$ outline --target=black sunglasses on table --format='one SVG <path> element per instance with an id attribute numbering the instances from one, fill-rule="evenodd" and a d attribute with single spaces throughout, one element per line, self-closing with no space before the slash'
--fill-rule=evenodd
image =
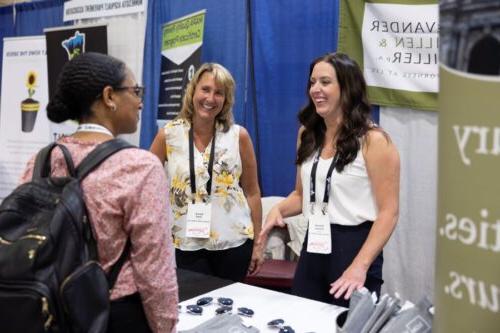
<path id="1" fill-rule="evenodd" d="M 203 311 L 202 307 L 212 304 L 213 300 L 213 297 L 202 297 L 197 300 L 195 305 L 189 305 L 187 312 L 193 314 L 201 314 Z M 226 313 L 231 313 L 232 311 L 233 300 L 229 298 L 220 297 L 216 299 L 219 306 L 214 312 L 218 315 Z M 239 307 L 237 313 L 242 316 L 251 317 L 254 315 L 254 310 L 244 307 Z"/>
<path id="2" fill-rule="evenodd" d="M 295 333 L 295 330 L 290 326 L 285 326 L 285 321 L 282 319 L 276 319 L 267 323 L 268 327 L 273 328 L 277 328 L 279 329 L 279 333 Z"/>

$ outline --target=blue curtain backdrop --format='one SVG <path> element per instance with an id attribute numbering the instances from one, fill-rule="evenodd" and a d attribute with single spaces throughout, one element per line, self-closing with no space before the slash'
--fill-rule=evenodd
<path id="1" fill-rule="evenodd" d="M 250 13 L 251 17 L 253 52 L 257 113 L 258 140 L 260 149 L 258 159 L 260 166 L 263 191 L 264 195 L 286 195 L 293 190 L 295 182 L 295 157 L 298 126 L 297 113 L 306 101 L 306 87 L 310 62 L 318 56 L 336 50 L 337 40 L 338 10 L 337 1 L 325 0 L 308 1 L 298 0 L 253 0 Z"/>
<path id="2" fill-rule="evenodd" d="M 140 146 L 148 149 L 157 132 L 156 117 L 158 98 L 158 86 L 161 58 L 161 28 L 163 24 L 169 21 L 203 9 L 207 9 L 205 21 L 204 39 L 202 49 L 202 62 L 218 62 L 227 68 L 232 74 L 236 82 L 236 88 L 235 105 L 233 110 L 236 122 L 244 126 L 244 120 L 246 112 L 245 91 L 247 55 L 246 24 L 246 1 L 193 0 L 189 1 L 179 0 L 166 1 L 162 0 L 149 0 L 148 19 L 146 30 L 146 41 L 144 56 L 144 69 L 143 80 L 148 88 L 145 99 L 141 125 Z"/>
<path id="3" fill-rule="evenodd" d="M 306 91 L 310 62 L 321 55 L 335 51 L 337 47 L 339 5 L 338 1 L 324 0 L 307 1 L 299 0 L 251 0 L 250 19 L 253 60 L 258 135 L 256 139 L 260 149 L 258 156 L 260 176 L 264 195 L 288 195 L 295 187 L 296 170 L 295 165 L 297 135 L 299 124 L 297 118 L 297 114 L 307 101 Z M 372 115 L 378 123 L 378 107 L 374 107 Z"/>
<path id="4" fill-rule="evenodd" d="M 63 25 L 63 0 L 47 0 L 43 1 L 36 1 L 29 3 L 15 4 L 15 16 L 13 6 L 9 6 L 0 8 L 0 58 L 3 57 L 3 37 L 17 37 L 24 36 L 43 35 L 43 29 L 46 28 L 61 26 Z M 0 60 L 0 73 L 1 73 L 2 63 Z M 1 85 L 1 75 L 0 76 L 0 87 Z"/>
<path id="5" fill-rule="evenodd" d="M 146 87 L 141 118 L 140 147 L 148 149 L 157 131 L 156 121 L 156 117 L 159 94 L 159 83 L 161 67 L 162 23 L 166 22 L 170 14 L 170 1 L 154 0 L 149 0 L 148 5 L 147 22 L 145 34 L 144 56 L 143 67 L 143 83 Z"/>

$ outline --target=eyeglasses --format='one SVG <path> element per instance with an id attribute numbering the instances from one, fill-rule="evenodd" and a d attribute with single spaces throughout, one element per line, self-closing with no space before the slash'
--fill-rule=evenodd
<path id="1" fill-rule="evenodd" d="M 279 328 L 279 333 L 295 333 L 295 330 L 290 326 L 284 326 L 284 322 L 285 323 L 283 319 L 276 319 L 267 323 L 268 327 L 275 328 Z"/>
<path id="2" fill-rule="evenodd" d="M 145 87 L 137 85 L 135 86 L 125 86 L 113 88 L 115 90 L 127 90 L 132 89 L 134 93 L 138 98 L 142 99 L 144 96 L 145 91 Z"/>

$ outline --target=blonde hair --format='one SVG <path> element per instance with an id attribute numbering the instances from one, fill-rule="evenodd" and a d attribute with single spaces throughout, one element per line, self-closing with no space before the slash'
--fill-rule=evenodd
<path id="1" fill-rule="evenodd" d="M 178 118 L 188 120 L 191 124 L 192 122 L 194 111 L 193 97 L 196 89 L 196 87 L 204 73 L 211 73 L 214 77 L 216 84 L 221 85 L 224 89 L 224 95 L 225 97 L 224 104 L 220 113 L 216 117 L 215 121 L 223 126 L 223 132 L 227 132 L 234 121 L 233 118 L 232 108 L 234 104 L 235 81 L 229 71 L 221 65 L 216 63 L 205 63 L 197 70 L 192 79 L 188 84 L 183 98 L 183 102 L 181 110 L 177 117 Z"/>

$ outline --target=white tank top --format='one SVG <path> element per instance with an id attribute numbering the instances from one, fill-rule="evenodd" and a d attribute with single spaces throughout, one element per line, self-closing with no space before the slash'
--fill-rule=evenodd
<path id="1" fill-rule="evenodd" d="M 373 221 L 377 218 L 377 208 L 370 181 L 367 172 L 364 157 L 360 148 L 354 161 L 344 167 L 344 169 L 340 174 L 335 169 L 332 174 L 331 183 L 327 208 L 329 218 L 331 223 L 342 225 L 358 225 L 368 220 Z M 316 152 L 312 156 L 302 163 L 301 168 L 301 177 L 303 192 L 303 202 L 302 207 L 305 218 L 308 219 L 310 214 L 310 184 L 311 170 Z M 316 173 L 316 203 L 323 201 L 327 173 L 334 157 L 325 160 L 321 158 L 319 160 Z"/>

